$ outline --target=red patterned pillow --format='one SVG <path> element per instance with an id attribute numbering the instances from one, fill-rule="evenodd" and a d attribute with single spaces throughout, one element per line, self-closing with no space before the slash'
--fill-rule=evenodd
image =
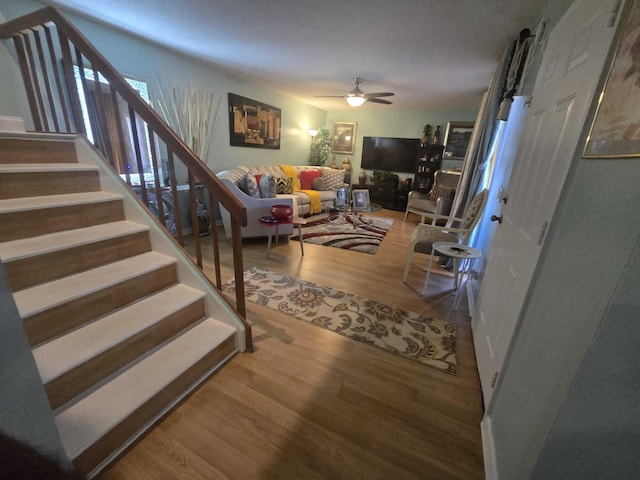
<path id="1" fill-rule="evenodd" d="M 312 190 L 312 183 L 315 178 L 321 177 L 322 173 L 321 170 L 302 170 L 300 173 L 300 188 L 303 190 Z"/>

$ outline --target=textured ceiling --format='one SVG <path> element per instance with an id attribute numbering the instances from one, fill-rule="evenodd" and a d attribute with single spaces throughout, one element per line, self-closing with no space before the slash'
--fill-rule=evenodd
<path id="1" fill-rule="evenodd" d="M 54 0 L 47 2 L 134 33 L 208 61 L 239 76 L 284 93 L 325 110 L 343 110 L 347 107 L 342 99 L 319 99 L 313 95 L 342 95 L 353 88 L 352 76 L 364 77 L 363 92 L 393 91 L 393 105 L 365 104 L 363 109 L 476 109 L 504 50 L 523 28 L 535 29 L 546 0 L 318 0 L 104 0 L 88 2 L 84 0 Z"/>

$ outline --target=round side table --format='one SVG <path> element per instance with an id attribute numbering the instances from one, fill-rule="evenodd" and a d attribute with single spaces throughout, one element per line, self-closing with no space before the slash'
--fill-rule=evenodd
<path id="1" fill-rule="evenodd" d="M 432 266 L 433 258 L 437 253 L 453 258 L 454 286 L 455 297 L 453 310 L 457 310 L 461 297 L 459 294 L 459 275 L 462 266 L 462 275 L 468 272 L 473 265 L 474 260 L 482 255 L 481 251 L 471 247 L 451 242 L 436 242 L 432 244 L 432 249 L 422 294 L 426 295 L 427 286 L 430 276 Z"/>
<path id="2" fill-rule="evenodd" d="M 279 225 L 284 224 L 293 224 L 293 217 L 289 217 L 286 219 L 279 220 L 273 221 L 266 221 L 261 218 L 258 219 L 259 223 L 265 226 L 272 227 L 275 227 L 276 246 L 278 242 L 278 235 Z M 272 241 L 273 234 L 274 232 L 272 228 L 271 228 L 268 236 L 267 251 L 267 258 L 269 260 Z"/>

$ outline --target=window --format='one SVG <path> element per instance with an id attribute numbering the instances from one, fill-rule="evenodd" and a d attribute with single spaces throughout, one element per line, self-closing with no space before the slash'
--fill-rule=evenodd
<path id="1" fill-rule="evenodd" d="M 140 176 L 135 155 L 132 127 L 127 104 L 121 97 L 117 95 L 118 109 L 116 114 L 111 97 L 110 85 L 105 77 L 98 73 L 100 88 L 96 88 L 96 81 L 94 71 L 85 67 L 84 71 L 87 87 L 87 92 L 83 89 L 79 66 L 74 65 L 74 73 L 77 91 L 79 96 L 87 137 L 106 157 L 110 150 L 107 144 L 113 138 L 119 138 L 117 121 L 119 122 L 124 139 L 124 152 L 119 148 L 112 152 L 120 176 L 125 180 L 128 172 L 132 185 L 140 184 Z M 136 126 L 141 153 L 142 172 L 143 180 L 147 183 L 153 182 L 154 178 L 151 166 L 151 146 L 145 122 L 136 116 Z M 143 100 L 150 104 L 150 99 L 146 82 L 128 77 L 124 77 L 128 84 L 139 93 Z M 162 165 L 158 165 L 160 172 L 160 178 L 163 180 Z M 104 126 L 101 130 L 100 125 Z"/>

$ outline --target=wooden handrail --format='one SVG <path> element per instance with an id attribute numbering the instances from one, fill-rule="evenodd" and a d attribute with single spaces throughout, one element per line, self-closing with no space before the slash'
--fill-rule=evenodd
<path id="1" fill-rule="evenodd" d="M 30 75 L 38 71 L 34 63 L 34 53 L 23 51 L 21 37 L 41 27 L 46 31 L 47 43 L 51 46 L 49 24 L 54 24 L 61 40 L 61 54 L 68 63 L 72 55 L 67 46 L 70 42 L 74 48 L 79 59 L 82 54 L 90 64 L 94 72 L 104 76 L 112 89 L 112 96 L 116 92 L 128 105 L 131 112 L 146 122 L 148 131 L 153 133 L 165 143 L 170 160 L 174 156 L 181 160 L 188 170 L 190 183 L 196 178 L 216 201 L 227 210 L 231 216 L 233 237 L 232 242 L 234 262 L 234 275 L 236 282 L 236 311 L 244 323 L 246 331 L 246 347 L 248 351 L 252 350 L 251 328 L 247 321 L 242 273 L 243 265 L 242 259 L 241 226 L 247 226 L 248 221 L 246 208 L 165 122 L 155 110 L 147 104 L 119 73 L 72 23 L 54 7 L 49 6 L 0 25 L 0 38 L 7 39 L 14 38 L 34 122 L 37 131 L 49 131 L 45 115 L 37 114 L 43 108 L 43 93 L 37 91 L 38 81 L 30 88 L 31 79 Z M 69 101 L 76 119 L 77 133 L 85 134 L 85 129 L 82 120 L 78 118 L 79 106 L 75 97 L 70 93 Z M 144 202 L 148 202 L 143 172 L 139 169 Z M 64 72 L 67 88 L 71 90 L 73 73 L 68 70 Z M 216 256 L 216 288 L 220 290 L 219 260 Z M 41 66 L 45 64 L 42 53 L 40 40 L 38 36 L 37 43 Z M 175 195 L 175 178 L 172 170 L 172 191 Z M 214 255 L 217 255 L 217 237 L 214 241 Z M 54 109 L 48 92 L 49 107 Z M 30 50 L 30 44 L 26 41 L 26 49 Z M 80 61 L 80 67 L 84 68 L 84 63 Z M 157 187 L 159 178 L 155 175 Z M 48 79 L 46 71 L 43 76 Z M 195 224 L 194 233 L 198 231 Z M 109 145 L 112 150 L 116 147 Z"/>

